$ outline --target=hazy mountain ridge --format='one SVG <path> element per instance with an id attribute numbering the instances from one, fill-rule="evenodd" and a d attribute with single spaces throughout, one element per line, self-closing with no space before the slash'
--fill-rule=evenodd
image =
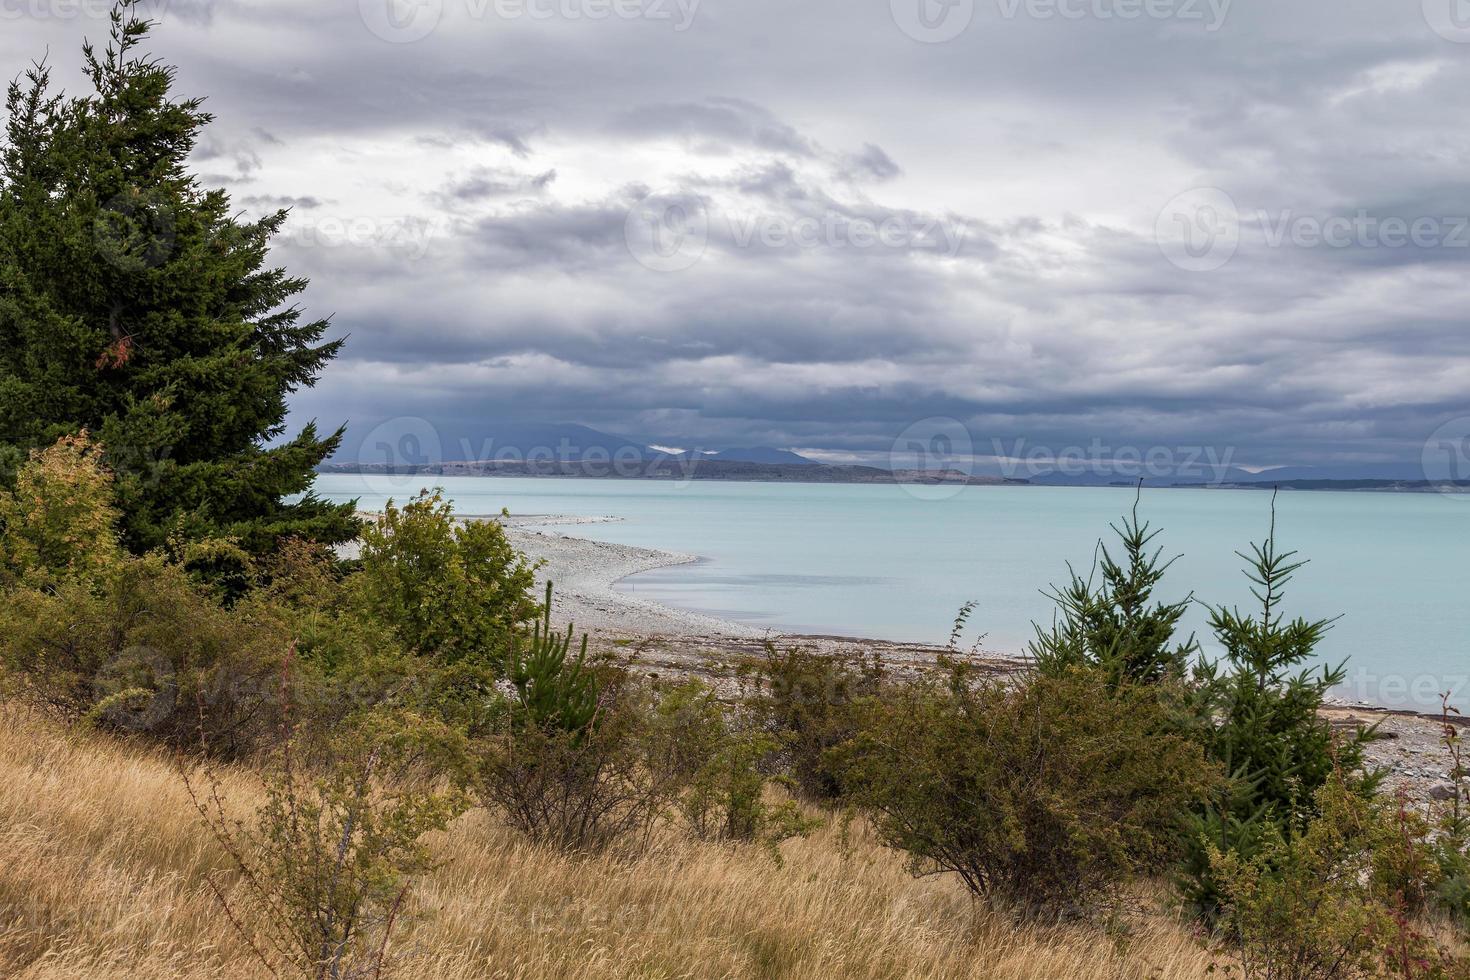
<path id="1" fill-rule="evenodd" d="M 1274 486 L 1302 490 L 1362 490 L 1426 492 L 1455 482 L 1427 480 L 1420 467 L 1409 463 L 1294 465 L 1258 470 L 1195 459 L 1172 466 L 1144 466 L 1136 462 L 1092 459 L 1057 465 L 1038 461 L 1008 466 L 989 458 L 914 469 L 879 465 L 823 463 L 788 449 L 769 446 L 664 449 L 665 445 L 688 446 L 683 440 L 639 440 L 575 423 L 503 423 L 462 434 L 423 429 L 422 419 L 381 424 L 368 435 L 355 454 L 341 453 L 318 468 L 320 472 L 427 473 L 445 475 L 483 475 L 710 479 L 814 482 L 1020 484 L 1087 487 L 1100 486 L 1195 487 L 1251 489 Z"/>

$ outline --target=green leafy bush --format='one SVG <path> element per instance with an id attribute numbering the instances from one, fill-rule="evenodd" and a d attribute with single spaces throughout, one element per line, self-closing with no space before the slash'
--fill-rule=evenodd
<path id="1" fill-rule="evenodd" d="M 95 445 L 78 435 L 34 454 L 18 471 L 15 492 L 0 492 L 0 564 L 5 592 L 0 607 L 0 680 L 4 693 L 70 722 L 87 722 L 108 730 L 144 734 L 174 746 L 196 746 L 202 730 L 207 749 L 230 754 L 247 753 L 275 730 L 276 677 L 290 634 L 274 609 L 254 603 L 227 608 L 181 566 L 158 552 L 138 559 L 126 554 L 118 542 L 111 500 L 112 480 Z"/>
<path id="2" fill-rule="evenodd" d="M 618 845 L 631 848 L 642 846 L 673 804 L 681 785 L 680 775 L 656 752 L 668 746 L 649 726 L 652 705 L 648 690 L 621 675 L 605 674 L 598 684 L 597 709 L 589 723 L 577 728 L 533 724 L 520 703 L 507 704 L 496 729 L 477 739 L 478 769 L 476 788 L 481 802 L 533 842 L 572 852 L 596 852 Z"/>
<path id="3" fill-rule="evenodd" d="M 466 757 L 463 736 L 434 718 L 377 708 L 354 717 L 328 736 L 314 740 L 290 733 L 262 772 L 267 798 L 249 825 L 230 819 L 215 776 L 207 770 L 185 777 L 192 801 L 205 823 L 231 859 L 240 884 L 234 889 L 216 877 L 209 882 L 243 940 L 272 975 L 294 975 L 312 979 L 381 977 L 390 959 L 389 937 L 404 913 L 403 903 L 413 878 L 435 867 L 424 835 L 444 829 L 467 805 L 462 793 L 439 788 L 440 774 L 462 771 Z"/>
<path id="4" fill-rule="evenodd" d="M 1284 833 L 1275 826 L 1268 827 L 1258 851 L 1250 856 L 1212 849 L 1209 856 L 1223 902 L 1222 934 L 1230 939 L 1247 980 L 1346 980 L 1385 977 L 1424 978 L 1449 976 L 1455 967 L 1453 955 L 1437 943 L 1420 922 L 1438 878 L 1427 822 L 1402 804 L 1375 798 L 1339 774 L 1331 776 L 1316 793 L 1316 817 L 1301 830 Z"/>
<path id="5" fill-rule="evenodd" d="M 789 778 L 801 797 L 816 803 L 833 803 L 843 798 L 841 775 L 831 764 L 828 752 L 851 738 L 858 731 L 857 707 L 863 700 L 878 694 L 887 682 L 887 673 L 876 656 L 868 659 L 840 657 L 795 647 L 781 650 L 768 643 L 764 655 L 743 665 L 741 672 L 745 687 L 744 706 L 756 723 L 772 736 L 776 747 L 769 757 L 773 768 Z"/>
<path id="6" fill-rule="evenodd" d="M 481 801 L 533 841 L 568 851 L 597 851 L 632 838 L 645 838 L 670 804 L 678 780 L 669 767 L 651 764 L 648 692 L 617 669 L 587 662 L 585 638 L 576 657 L 569 656 L 572 628 L 560 633 L 550 628 L 550 589 L 546 608 L 528 640 L 514 639 L 507 657 L 508 679 L 490 729 L 477 738 L 478 770 L 476 785 Z"/>
<path id="7" fill-rule="evenodd" d="M 48 587 L 65 580 L 95 576 L 116 564 L 123 554 L 117 538 L 118 512 L 112 503 L 112 476 L 102 463 L 100 447 L 83 434 L 64 437 L 48 448 L 32 451 L 17 472 L 13 491 L 0 490 L 0 588 L 16 586 Z"/>
<path id="8" fill-rule="evenodd" d="M 234 755 L 247 753 L 274 734 L 278 704 L 276 678 L 290 638 L 278 620 L 254 615 L 258 610 L 226 609 L 180 567 L 153 555 L 123 560 L 92 582 L 73 578 L 52 589 L 20 588 L 11 590 L 0 605 L 0 658 L 8 694 L 68 721 L 92 723 L 107 730 L 142 734 L 180 748 L 203 744 L 210 751 Z"/>
<path id="9" fill-rule="evenodd" d="M 360 569 L 351 581 L 356 600 L 362 611 L 388 626 L 406 651 L 446 663 L 470 662 L 499 669 L 514 636 L 530 624 L 539 611 L 530 591 L 534 585 L 533 568 L 509 543 L 502 527 L 494 521 L 456 521 L 451 505 L 439 493 L 425 491 L 400 508 L 389 501 L 380 519 L 367 525 L 362 534 Z"/>
<path id="10" fill-rule="evenodd" d="M 770 779 L 762 772 L 761 763 L 778 747 L 775 738 L 721 704 L 709 686 L 695 679 L 660 690 L 653 722 L 669 747 L 663 754 L 684 784 L 674 804 L 685 826 L 700 840 L 759 842 L 775 850 L 783 840 L 808 833 L 820 823 L 805 817 L 793 799 L 771 800 Z"/>
<path id="11" fill-rule="evenodd" d="M 1218 786 L 1220 776 L 1195 743 L 1175 733 L 1173 721 L 1152 690 L 1129 686 L 1110 688 L 1107 677 L 1091 670 L 1030 678 L 1018 684 L 973 679 L 956 669 L 946 683 L 928 680 L 905 685 L 868 704 L 858 737 L 836 753 L 855 800 L 873 815 L 882 838 L 911 856 L 915 873 L 953 872 L 975 893 L 1021 917 L 1049 919 L 1088 915 L 1110 905 L 1122 884 L 1166 866 L 1180 850 L 1180 816 Z"/>

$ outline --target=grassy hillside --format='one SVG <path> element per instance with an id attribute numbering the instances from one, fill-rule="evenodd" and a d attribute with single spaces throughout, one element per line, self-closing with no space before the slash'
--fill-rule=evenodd
<path id="1" fill-rule="evenodd" d="M 760 848 L 672 841 L 637 860 L 571 858 L 527 847 L 474 810 L 435 843 L 445 864 L 415 891 L 408 925 L 394 937 L 400 978 L 531 977 L 983 977 L 1007 980 L 1051 978 L 1204 977 L 1209 961 L 1184 930 L 1152 919 L 1125 945 L 1086 927 L 1026 931 L 975 912 L 963 888 L 950 878 L 913 880 L 896 854 L 879 847 L 859 823 L 844 837 L 836 825 L 784 845 L 781 868 Z M 231 889 L 227 862 L 194 816 L 175 763 L 167 754 L 100 736 L 76 736 L 10 710 L 0 720 L 0 975 L 15 978 L 254 978 L 263 971 L 241 946 L 205 881 L 209 874 Z M 243 810 L 260 802 L 250 773 L 235 769 L 222 775 L 229 802 Z"/>

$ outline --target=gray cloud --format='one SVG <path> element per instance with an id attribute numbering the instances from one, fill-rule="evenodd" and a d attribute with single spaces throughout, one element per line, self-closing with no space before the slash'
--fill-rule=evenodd
<path id="1" fill-rule="evenodd" d="M 195 158 L 207 181 L 231 188 L 242 207 L 295 209 L 274 257 L 314 281 L 306 302 L 352 342 L 315 389 L 300 393 L 296 415 L 368 426 L 387 415 L 423 415 L 470 432 L 501 418 L 573 420 L 674 444 L 777 444 L 849 454 L 882 453 L 908 424 L 933 415 L 961 419 L 983 443 L 1233 446 L 1238 463 L 1416 459 L 1425 437 L 1447 418 L 1470 413 L 1465 336 L 1470 280 L 1456 222 L 1470 223 L 1468 46 L 1433 32 L 1416 5 L 1235 1 L 1216 30 L 1185 18 L 1048 18 L 1008 3 L 977 1 L 969 26 L 942 44 L 906 36 L 886 3 L 702 0 L 684 29 L 654 17 L 505 16 L 492 4 L 444 0 L 435 28 L 419 39 L 392 44 L 368 28 L 355 4 L 160 5 L 154 52 L 179 66 L 180 94 L 206 94 L 217 121 Z M 27 16 L 0 33 L 0 62 L 12 71 L 46 52 L 74 91 L 80 38 L 106 32 L 98 19 Z M 1204 228 L 1169 224 L 1171 200 L 1196 188 L 1216 188 L 1231 201 L 1234 248 L 1217 268 L 1198 270 L 1167 237 Z"/>

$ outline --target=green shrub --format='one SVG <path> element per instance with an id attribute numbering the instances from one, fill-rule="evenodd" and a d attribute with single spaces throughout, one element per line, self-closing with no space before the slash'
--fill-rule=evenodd
<path id="1" fill-rule="evenodd" d="M 1451 717 L 1459 712 L 1450 705 L 1447 693 L 1443 701 L 1442 740 L 1449 764 L 1447 773 L 1452 787 L 1452 796 L 1441 808 L 1435 842 L 1435 852 L 1440 874 L 1436 895 L 1437 906 L 1450 916 L 1461 930 L 1470 933 L 1470 801 L 1467 797 L 1466 779 L 1470 777 L 1470 767 L 1465 760 L 1462 731 Z"/>
<path id="2" fill-rule="evenodd" d="M 393 628 L 363 610 L 353 594 L 353 579 L 329 548 L 299 539 L 286 539 L 273 559 L 260 564 L 253 588 L 234 608 L 244 613 L 282 620 L 297 647 L 292 696 L 298 708 L 297 725 L 328 731 L 354 713 L 388 703 L 457 723 L 463 722 L 467 707 L 485 698 L 488 684 L 478 673 L 444 665 L 431 658 L 413 656 L 403 649 Z"/>
<path id="3" fill-rule="evenodd" d="M 1092 671 L 1028 678 L 1017 684 L 972 679 L 956 669 L 946 684 L 919 680 L 869 703 L 858 737 L 835 754 L 856 802 L 872 814 L 885 841 L 911 855 L 915 873 L 955 872 L 973 892 L 1021 917 L 1049 919 L 1089 915 L 1111 905 L 1121 886 L 1140 875 L 1163 869 L 1179 851 L 1181 815 L 1215 788 L 1221 778 L 1195 743 L 1175 733 L 1173 721 L 1151 689 L 1109 686 L 1108 677 Z"/>
<path id="4" fill-rule="evenodd" d="M 775 739 L 720 703 L 712 689 L 701 681 L 692 680 L 660 690 L 653 720 L 669 749 L 661 754 L 684 783 L 674 804 L 685 825 L 696 838 L 711 841 L 759 842 L 775 850 L 782 841 L 794 836 L 804 836 L 820 824 L 803 816 L 794 800 L 772 801 L 762 762 L 778 747 Z"/>
<path id="5" fill-rule="evenodd" d="M 1333 775 L 1316 793 L 1316 817 L 1302 830 L 1285 835 L 1275 826 L 1268 827 L 1258 852 L 1250 856 L 1211 849 L 1210 860 L 1223 902 L 1222 934 L 1231 941 L 1247 980 L 1351 980 L 1393 976 L 1408 978 L 1450 976 L 1454 958 L 1419 925 L 1438 877 L 1426 822 L 1403 805 L 1370 796 L 1341 775 Z"/>
<path id="6" fill-rule="evenodd" d="M 516 693 L 514 719 L 519 726 L 568 733 L 576 740 L 589 731 L 598 710 L 599 680 L 594 666 L 587 662 L 587 636 L 583 636 L 576 657 L 569 656 L 574 627 L 571 623 L 563 634 L 551 629 L 552 583 L 547 582 L 542 618 L 536 622 L 528 642 L 512 636 L 505 674 Z"/>
<path id="7" fill-rule="evenodd" d="M 670 810 L 681 786 L 681 777 L 657 752 L 668 747 L 648 725 L 652 710 L 650 691 L 621 675 L 605 671 L 599 680 L 596 711 L 587 723 L 577 728 L 536 724 L 514 697 L 506 703 L 496 728 L 476 740 L 478 759 L 476 788 L 481 802 L 531 841 L 571 852 L 597 852 L 617 845 L 638 848 Z"/>
<path id="8" fill-rule="evenodd" d="M 496 521 L 458 521 L 439 492 L 424 492 L 400 508 L 389 501 L 379 521 L 369 522 L 362 535 L 360 570 L 351 580 L 355 598 L 362 611 L 388 626 L 406 651 L 444 663 L 471 662 L 499 667 L 513 637 L 533 620 L 539 611 L 530 590 L 534 587 L 533 568 L 511 545 Z"/>
<path id="9" fill-rule="evenodd" d="M 799 648 L 778 649 L 767 643 L 764 655 L 741 666 L 741 676 L 746 689 L 743 705 L 757 724 L 773 737 L 776 747 L 770 756 L 772 768 L 788 777 L 801 797 L 817 803 L 834 803 L 843 797 L 840 773 L 830 763 L 828 751 L 850 739 L 857 731 L 857 705 L 882 691 L 887 674 L 878 658 L 846 658 Z"/>
<path id="10" fill-rule="evenodd" d="M 122 560 L 93 582 L 73 577 L 51 589 L 21 588 L 9 590 L 0 606 L 0 658 L 8 694 L 72 723 L 86 721 L 108 730 L 139 733 L 177 747 L 204 748 L 232 756 L 246 753 L 274 734 L 279 703 L 277 676 L 290 639 L 282 623 L 254 608 L 227 609 L 176 565 L 157 555 Z"/>
<path id="11" fill-rule="evenodd" d="M 1207 919 L 1216 913 L 1219 897 L 1207 848 L 1236 853 L 1247 861 L 1269 833 L 1289 838 L 1317 815 L 1317 794 L 1338 769 L 1355 774 L 1362 767 L 1364 744 L 1376 734 L 1372 730 L 1341 739 L 1319 712 L 1326 695 L 1345 677 L 1345 667 L 1306 667 L 1331 622 L 1283 618 L 1284 588 L 1304 562 L 1294 561 L 1295 553 L 1276 548 L 1274 504 L 1269 534 L 1262 544 L 1252 546 L 1247 573 L 1260 608 L 1253 614 L 1222 606 L 1211 608 L 1210 625 L 1225 652 L 1225 665 L 1204 663 L 1198 671 L 1192 706 L 1207 753 L 1233 776 L 1231 791 L 1196 815 L 1190 840 L 1194 842 L 1179 879 L 1187 900 Z M 1375 778 L 1361 781 L 1363 793 L 1373 792 Z"/>
<path id="12" fill-rule="evenodd" d="M 648 834 L 669 806 L 678 779 L 669 767 L 649 764 L 649 692 L 631 682 L 624 672 L 587 661 L 585 637 L 576 657 L 569 656 L 572 628 L 557 633 L 550 628 L 550 590 L 546 608 L 529 639 L 513 638 L 507 658 L 508 676 L 488 731 L 477 732 L 478 771 L 476 785 L 481 801 L 534 842 L 573 852 L 595 851 Z"/>
<path id="13" fill-rule="evenodd" d="M 209 771 L 185 777 L 190 795 L 203 821 L 231 858 L 241 886 L 232 890 L 217 878 L 210 881 L 231 922 L 266 969 L 274 976 L 293 975 L 314 979 L 382 977 L 389 960 L 388 943 L 413 878 L 435 867 L 423 836 L 446 828 L 467 802 L 459 792 L 439 788 L 440 774 L 462 772 L 466 755 L 462 735 L 430 717 L 379 709 L 355 716 L 324 739 L 312 740 L 293 733 L 283 741 L 263 774 L 267 798 L 249 826 L 229 818 L 217 781 Z"/>
<path id="14" fill-rule="evenodd" d="M 1160 550 L 1149 551 L 1157 532 L 1139 520 L 1137 500 L 1131 515 L 1112 528 L 1123 545 L 1124 560 L 1121 564 L 1099 543 L 1092 573 L 1086 579 L 1071 571 L 1069 584 L 1046 593 L 1055 601 L 1060 616 L 1048 629 L 1034 623 L 1036 636 L 1027 647 L 1039 672 L 1056 675 L 1080 666 L 1101 669 L 1113 684 L 1183 678 L 1199 647 L 1193 636 L 1183 643 L 1175 643 L 1173 635 L 1193 596 L 1188 596 L 1174 603 L 1152 602 L 1153 594 L 1173 560 L 1160 563 Z M 1100 572 L 1102 581 L 1094 587 L 1093 576 Z"/>

